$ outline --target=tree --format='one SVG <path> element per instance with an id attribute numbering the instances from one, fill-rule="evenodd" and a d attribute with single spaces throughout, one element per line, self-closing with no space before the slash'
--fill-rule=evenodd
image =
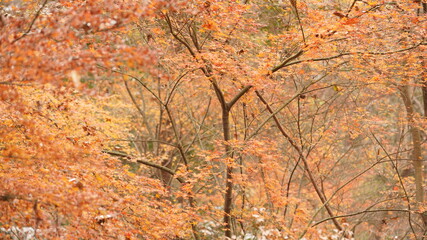
<path id="1" fill-rule="evenodd" d="M 117 36 L 133 18 L 152 14 L 142 5 L 130 3 L 116 3 L 108 1 L 77 1 L 72 2 L 28 1 L 22 2 L 1 3 L 2 21 L 0 38 L 1 66 L 1 107 L 0 179 L 2 188 L 0 192 L 1 208 L 1 237 L 25 238 L 17 234 L 25 234 L 29 237 L 50 239 L 57 238 L 140 238 L 161 239 L 189 236 L 190 223 L 176 220 L 189 217 L 188 212 L 171 204 L 169 193 L 159 182 L 136 174 L 116 159 L 101 151 L 109 146 L 110 138 L 124 138 L 129 122 L 112 114 L 127 114 L 122 100 L 114 95 L 102 92 L 105 87 L 101 84 L 93 88 L 93 82 L 99 79 L 97 64 L 112 66 L 118 64 L 149 64 L 152 59 L 147 49 L 137 48 L 122 44 L 124 40 Z M 168 4 L 157 1 L 158 8 Z"/>

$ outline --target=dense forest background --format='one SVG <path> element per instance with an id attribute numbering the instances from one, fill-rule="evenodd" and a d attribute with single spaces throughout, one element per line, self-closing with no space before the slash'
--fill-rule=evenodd
<path id="1" fill-rule="evenodd" d="M 13 239 L 384 239 L 424 239 L 427 232 L 426 178 L 425 157 L 427 120 L 426 24 L 427 4 L 424 0 L 301 0 L 202 0 L 90 0 L 43 0 L 15 1 L 2 0 L 0 8 L 0 238 Z"/>

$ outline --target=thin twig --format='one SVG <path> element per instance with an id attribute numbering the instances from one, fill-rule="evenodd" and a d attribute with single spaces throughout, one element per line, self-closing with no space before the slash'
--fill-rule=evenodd
<path id="1" fill-rule="evenodd" d="M 42 5 L 36 13 L 30 24 L 28 28 L 22 35 L 11 42 L 11 44 L 13 44 L 26 36 L 27 36 L 32 29 L 33 26 L 40 15 L 41 12 L 44 7 L 45 7 L 49 0 L 45 0 Z"/>
<path id="2" fill-rule="evenodd" d="M 396 172 L 397 176 L 398 176 L 399 182 L 404 193 L 405 197 L 407 201 L 408 215 L 408 219 L 409 225 L 415 237 L 415 239 L 417 239 L 415 230 L 412 224 L 411 216 L 411 207 L 409 194 L 408 194 L 404 185 L 403 182 L 402 178 L 396 166 L 393 161 L 391 161 L 391 163 Z M 381 148 L 385 153 L 389 159 L 390 160 L 392 160 L 391 156 L 390 155 L 383 145 L 378 139 L 372 131 L 370 131 L 372 136 Z"/>
<path id="3" fill-rule="evenodd" d="M 326 218 L 313 224 L 312 227 L 316 226 L 327 221 L 334 219 L 350 217 L 355 216 L 362 214 L 368 213 L 385 212 L 410 212 L 410 210 L 404 209 L 376 209 L 374 210 L 366 210 L 358 212 L 347 214 L 331 217 Z"/>

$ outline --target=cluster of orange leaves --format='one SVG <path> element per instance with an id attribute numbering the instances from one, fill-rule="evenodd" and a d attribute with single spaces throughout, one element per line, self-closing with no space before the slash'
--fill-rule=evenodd
<path id="1" fill-rule="evenodd" d="M 113 121 L 105 113 L 104 108 L 88 98 L 84 98 L 88 91 L 81 93 L 73 88 L 68 80 L 70 72 L 100 71 L 98 66 L 114 66 L 131 61 L 141 65 L 153 62 L 153 58 L 147 49 L 125 45 L 117 32 L 122 31 L 124 26 L 138 17 L 154 15 L 153 9 L 180 7 L 169 1 L 155 1 L 145 6 L 131 1 L 99 1 L 39 1 L 25 1 L 17 5 L 12 4 L 8 13 L 0 19 L 0 76 L 0 175 L 0 239 L 11 237 L 7 233 L 10 229 L 30 227 L 34 230 L 36 236 L 45 239 L 102 239 L 106 238 L 123 239 L 143 238 L 158 239 L 185 236 L 188 232 L 188 214 L 185 209 L 174 208 L 170 201 L 169 193 L 159 182 L 133 173 L 118 160 L 102 152 L 111 136 L 120 135 L 124 129 L 119 118 Z M 74 87 L 86 88 L 79 85 L 78 80 L 74 82 Z M 114 47 L 108 43 L 115 43 Z"/>
<path id="2" fill-rule="evenodd" d="M 151 238 L 163 238 L 183 235 L 188 227 L 186 222 L 181 220 L 188 218 L 186 211 L 174 209 L 170 203 L 168 191 L 157 181 L 132 173 L 117 160 L 101 152 L 112 133 L 107 130 L 111 120 L 100 114 L 103 110 L 89 101 L 78 100 L 78 94 L 64 89 L 59 90 L 46 86 L 42 90 L 29 87 L 15 89 L 20 96 L 28 96 L 20 100 L 22 107 L 21 111 L 11 111 L 9 102 L 2 102 L 0 108 L 3 113 L 1 117 L 2 125 L 0 131 L 1 140 L 0 147 L 0 183 L 3 187 L 0 191 L 0 222 L 5 230 L 12 226 L 38 228 L 36 235 L 49 238 L 67 238 L 82 237 L 91 239 L 104 236 L 141 236 Z"/>

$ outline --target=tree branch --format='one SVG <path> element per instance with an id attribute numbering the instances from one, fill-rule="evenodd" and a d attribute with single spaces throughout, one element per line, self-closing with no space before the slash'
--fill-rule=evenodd
<path id="1" fill-rule="evenodd" d="M 174 171 L 168 168 L 161 165 L 146 161 L 141 159 L 137 159 L 136 161 L 145 165 L 153 167 L 164 171 L 172 175 L 176 174 L 175 173 Z M 101 152 L 114 156 L 119 157 L 123 157 L 131 159 L 135 157 L 133 157 L 125 153 L 114 151 L 104 150 Z"/>
<path id="2" fill-rule="evenodd" d="M 290 66 L 286 64 L 290 63 L 289 62 L 297 58 L 302 55 L 304 51 L 302 50 L 299 51 L 295 54 L 285 60 L 280 64 L 272 69 L 271 72 L 273 73 L 287 66 Z"/>
<path id="3" fill-rule="evenodd" d="M 350 55 L 387 55 L 404 52 L 407 51 L 414 49 L 422 45 L 427 45 L 427 43 L 423 42 L 419 42 L 419 43 L 413 46 L 406 48 L 396 50 L 392 51 L 380 52 L 346 52 L 342 53 L 332 56 L 320 58 L 304 59 L 296 61 L 291 62 L 287 61 L 289 58 L 286 60 L 280 65 L 272 70 L 272 72 L 276 72 L 274 70 L 280 66 L 280 68 L 276 70 L 276 71 L 282 68 L 301 63 L 306 62 L 326 61 Z"/>
<path id="4" fill-rule="evenodd" d="M 148 123 L 146 119 L 147 119 L 145 114 L 143 110 L 141 109 L 132 93 L 129 87 L 128 83 L 125 78 L 123 78 L 127 92 L 131 99 L 134 105 L 137 109 L 140 115 L 141 115 L 146 126 L 150 137 L 154 137 L 153 136 L 151 129 L 151 128 Z"/>
<path id="5" fill-rule="evenodd" d="M 314 188 L 319 198 L 326 210 L 330 216 L 330 217 L 334 217 L 332 210 L 329 205 L 328 200 L 321 190 L 320 189 L 314 178 L 314 177 L 307 160 L 305 156 L 304 155 L 302 150 L 284 130 L 281 125 L 276 116 L 272 115 L 272 116 L 275 122 L 283 136 L 286 138 L 293 148 L 297 151 L 299 156 L 303 163 L 305 168 L 305 172 L 307 173 L 308 177 Z M 267 109 L 271 114 L 273 114 L 273 111 L 267 102 L 257 90 L 256 93 L 259 99 L 263 102 Z M 335 226 L 338 230 L 342 230 L 341 226 L 335 218 L 331 218 Z"/>
<path id="6" fill-rule="evenodd" d="M 177 146 L 171 143 L 165 141 L 159 140 L 149 140 L 151 139 L 146 140 L 130 139 L 117 139 L 113 138 L 108 140 L 113 141 L 118 141 L 135 142 L 140 142 L 144 143 L 151 142 L 155 142 L 166 145 L 171 146 L 177 148 Z"/>
<path id="7" fill-rule="evenodd" d="M 173 30 L 172 23 L 170 18 L 168 14 L 166 14 L 165 17 L 167 23 L 170 31 L 173 37 L 184 45 L 188 50 L 193 57 L 197 56 L 196 55 L 192 49 L 187 42 L 186 42 L 177 35 Z"/>
<path id="8" fill-rule="evenodd" d="M 235 95 L 233 99 L 228 103 L 227 104 L 228 109 L 231 109 L 234 104 L 247 92 L 252 88 L 252 85 L 247 85 L 249 86 L 245 86 L 237 95 Z"/>
<path id="9" fill-rule="evenodd" d="M 290 99 L 281 106 L 275 111 L 268 116 L 258 127 L 247 139 L 250 139 L 257 135 L 259 131 L 263 128 L 266 123 L 277 114 L 286 107 L 295 99 L 305 92 L 306 88 L 305 88 L 300 91 L 300 92 L 296 94 Z"/>
<path id="10" fill-rule="evenodd" d="M 225 99 L 223 94 L 216 81 L 211 79 L 210 80 L 212 85 L 219 101 L 221 105 L 221 108 L 224 109 L 228 109 L 228 106 Z"/>
<path id="11" fill-rule="evenodd" d="M 28 35 L 28 34 L 31 30 L 36 21 L 40 15 L 40 14 L 42 10 L 46 5 L 48 2 L 48 0 L 45 0 L 42 5 L 36 13 L 30 24 L 28 28 L 22 35 L 11 42 L 11 44 L 13 44 L 23 38 Z"/>
<path id="12" fill-rule="evenodd" d="M 137 162 L 142 164 L 156 168 L 164 171 L 172 175 L 176 174 L 175 173 L 174 171 L 166 167 L 162 166 L 161 165 L 146 161 L 141 159 L 137 159 Z"/>
<path id="13" fill-rule="evenodd" d="M 377 209 L 375 210 L 364 210 L 364 211 L 347 214 L 331 217 L 326 218 L 312 225 L 312 227 L 316 226 L 324 222 L 335 219 L 349 217 L 356 216 L 362 214 L 368 213 L 385 212 L 410 212 L 410 210 L 402 209 Z"/>

